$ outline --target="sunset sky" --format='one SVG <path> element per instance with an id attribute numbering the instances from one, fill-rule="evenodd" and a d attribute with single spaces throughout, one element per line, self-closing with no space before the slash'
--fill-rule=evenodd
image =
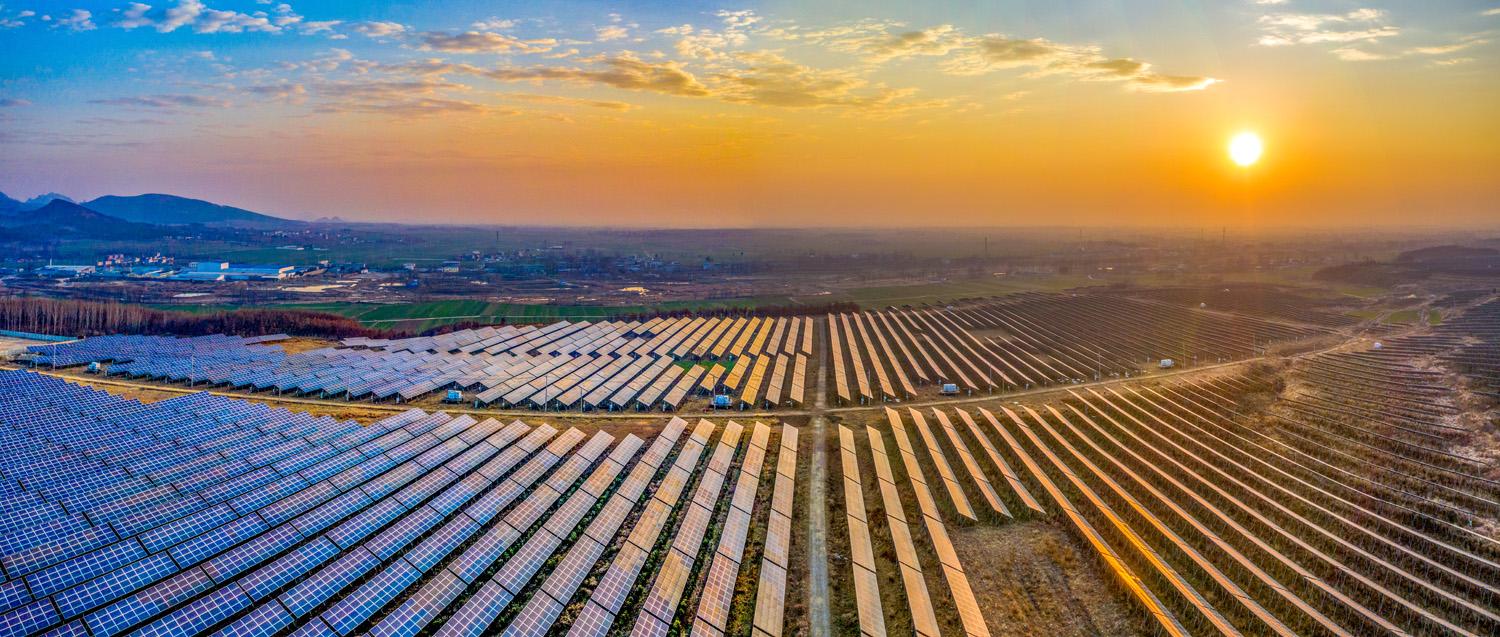
<path id="1" fill-rule="evenodd" d="M 6 0 L 0 8 L 0 192 L 22 199 L 55 190 L 80 201 L 106 194 L 172 193 L 289 217 L 421 222 L 687 226 L 866 225 L 1497 225 L 1500 201 L 1500 1 L 1254 0 L 959 2 L 448 2 L 204 0 Z M 1264 155 L 1248 168 L 1229 161 L 1229 140 L 1248 131 L 1263 140 Z"/>

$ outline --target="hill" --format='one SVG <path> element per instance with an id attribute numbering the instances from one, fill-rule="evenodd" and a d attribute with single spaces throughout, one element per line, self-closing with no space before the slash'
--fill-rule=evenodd
<path id="1" fill-rule="evenodd" d="M 209 226 L 225 226 L 255 228 L 281 228 L 305 223 L 261 214 L 238 208 L 216 204 L 206 201 L 164 194 L 144 194 L 136 196 L 105 196 L 83 203 L 87 208 L 128 221 L 162 225 L 202 224 Z"/>
<path id="2" fill-rule="evenodd" d="M 181 230 L 134 222 L 103 214 L 80 205 L 57 199 L 50 202 L 38 209 L 0 217 L 0 228 L 5 228 L 4 234 L 14 240 L 81 239 L 150 240 L 170 234 L 181 234 Z"/>

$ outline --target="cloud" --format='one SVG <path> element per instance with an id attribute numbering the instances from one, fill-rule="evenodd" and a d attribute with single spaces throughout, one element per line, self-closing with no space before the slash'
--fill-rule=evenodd
<path id="1" fill-rule="evenodd" d="M 300 33 L 307 35 L 311 35 L 326 32 L 332 32 L 334 27 L 342 23 L 342 21 L 336 20 L 328 21 L 311 21 L 302 23 L 299 29 Z"/>
<path id="2" fill-rule="evenodd" d="M 1109 58 L 1103 55 L 1099 47 L 1061 44 L 1041 38 L 1023 40 L 991 36 L 982 39 L 944 63 L 943 68 L 948 73 L 963 75 L 980 75 L 997 69 L 1016 68 L 1030 68 L 1027 78 L 1058 75 L 1089 81 L 1123 81 L 1127 88 L 1149 92 L 1168 92 L 1204 89 L 1219 80 L 1210 77 L 1161 75 L 1151 70 L 1151 64 L 1127 58 Z"/>
<path id="3" fill-rule="evenodd" d="M 277 19 L 281 24 L 276 24 L 264 13 L 252 15 L 235 12 L 210 9 L 199 0 L 179 0 L 174 6 L 157 8 L 142 3 L 132 2 L 112 25 L 129 30 L 144 27 L 151 27 L 162 33 L 172 32 L 179 28 L 188 27 L 198 33 L 281 32 L 281 27 L 300 21 L 301 17 L 290 15 L 290 7 Z"/>
<path id="4" fill-rule="evenodd" d="M 182 94 L 159 94 L 157 95 L 121 97 L 110 99 L 100 99 L 90 100 L 89 103 L 93 104 L 147 108 L 172 109 L 183 107 L 215 107 L 222 108 L 230 106 L 230 102 L 223 99 L 196 95 Z"/>
<path id="5" fill-rule="evenodd" d="M 624 27 L 617 25 L 609 25 L 595 28 L 596 36 L 596 41 L 600 42 L 625 38 L 629 36 L 629 30 Z"/>
<path id="6" fill-rule="evenodd" d="M 408 29 L 399 23 L 389 22 L 367 21 L 352 26 L 352 30 L 356 33 L 372 38 L 388 37 L 405 33 Z"/>
<path id="7" fill-rule="evenodd" d="M 1433 61 L 1433 64 L 1444 66 L 1450 66 L 1469 63 L 1474 61 L 1474 58 L 1468 57 L 1460 57 L 1443 60 L 1437 60 Z"/>
<path id="8" fill-rule="evenodd" d="M 503 20 L 493 17 L 486 20 L 476 22 L 471 25 L 474 29 L 484 31 L 505 30 L 513 28 L 518 24 L 516 20 Z"/>
<path id="9" fill-rule="evenodd" d="M 1415 47 L 1407 51 L 1411 54 L 1432 55 L 1443 55 L 1478 45 L 1486 44 L 1491 41 L 1483 37 L 1483 34 L 1472 34 L 1463 37 L 1453 44 Z"/>
<path id="10" fill-rule="evenodd" d="M 1381 10 L 1362 8 L 1341 15 L 1329 14 L 1277 13 L 1261 16 L 1257 21 L 1265 33 L 1257 43 L 1263 46 L 1284 46 L 1300 44 L 1328 43 L 1347 43 L 1396 36 L 1401 32 L 1397 27 L 1386 24 L 1385 13 Z"/>
<path id="11" fill-rule="evenodd" d="M 731 11 L 721 10 L 715 13 L 722 21 L 728 29 L 739 29 L 747 27 L 761 21 L 761 18 L 755 15 L 753 11 L 749 10 Z"/>
<path id="12" fill-rule="evenodd" d="M 1481 13 L 1482 16 L 1493 16 L 1500 15 L 1500 8 L 1494 8 L 1492 9 L 1486 10 Z"/>
<path id="13" fill-rule="evenodd" d="M 638 107 L 625 102 L 574 98 L 559 96 L 517 93 L 504 94 L 505 98 L 538 103 L 557 104 L 571 106 L 580 106 L 622 112 L 628 111 Z"/>
<path id="14" fill-rule="evenodd" d="M 92 118 L 76 120 L 76 123 L 87 125 L 107 125 L 111 126 L 126 125 L 147 125 L 158 126 L 171 125 L 172 122 L 159 119 L 127 119 L 104 117 L 94 117 Z"/>
<path id="15" fill-rule="evenodd" d="M 697 78 L 674 63 L 652 63 L 625 57 L 609 57 L 597 61 L 605 68 L 594 69 L 541 66 L 500 68 L 482 73 L 486 77 L 501 81 L 560 81 L 574 83 L 594 83 L 621 89 L 690 97 L 707 97 L 713 94 Z"/>
<path id="16" fill-rule="evenodd" d="M 747 69 L 721 72 L 713 77 L 716 96 L 724 101 L 751 105 L 800 109 L 838 108 L 871 113 L 891 114 L 915 108 L 927 108 L 944 105 L 947 101 L 935 100 L 920 102 L 907 99 L 916 93 L 916 89 L 894 89 L 882 86 L 868 87 L 867 81 L 848 72 L 821 70 L 793 63 L 775 54 L 741 54 L 736 56 L 752 63 Z M 854 92 L 867 87 L 872 90 Z"/>
<path id="17" fill-rule="evenodd" d="M 322 113 L 346 113 L 353 112 L 383 115 L 395 119 L 415 119 L 454 114 L 514 114 L 518 112 L 493 109 L 487 105 L 452 98 L 446 93 L 467 91 L 467 86 L 431 79 L 387 79 L 358 82 L 321 81 L 308 86 L 307 90 L 320 99 L 314 111 Z"/>
<path id="18" fill-rule="evenodd" d="M 866 62 L 877 63 L 885 62 L 895 58 L 917 55 L 943 56 L 970 45 L 974 39 L 965 37 L 951 25 L 943 25 L 926 29 L 892 34 L 883 32 L 855 34 L 831 37 L 827 44 L 832 50 L 853 53 Z"/>
<path id="19" fill-rule="evenodd" d="M 86 31 L 95 29 L 98 27 L 91 21 L 92 15 L 90 11 L 79 9 L 75 9 L 65 18 L 58 19 L 53 28 L 64 27 L 74 31 Z"/>
<path id="20" fill-rule="evenodd" d="M 20 107 L 25 106 L 31 106 L 32 102 L 23 99 L 11 98 L 0 99 L 0 108 Z"/>
<path id="21" fill-rule="evenodd" d="M 551 51 L 558 43 L 551 39 L 524 40 L 508 35 L 485 32 L 469 31 L 453 34 L 441 31 L 428 31 L 416 34 L 416 38 L 421 42 L 420 48 L 424 50 L 433 50 L 462 53 L 534 53 Z"/>
<path id="22" fill-rule="evenodd" d="M 255 96 L 275 100 L 284 100 L 298 97 L 306 94 L 306 90 L 301 84 L 287 83 L 279 83 L 263 85 L 251 86 L 244 89 L 247 93 Z"/>

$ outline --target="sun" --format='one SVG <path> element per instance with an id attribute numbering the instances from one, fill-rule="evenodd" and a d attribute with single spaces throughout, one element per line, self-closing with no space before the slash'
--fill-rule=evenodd
<path id="1" fill-rule="evenodd" d="M 1233 138 L 1229 146 L 1229 153 L 1232 160 L 1241 167 L 1247 167 L 1257 162 L 1262 152 L 1262 142 L 1254 133 L 1242 133 Z"/>

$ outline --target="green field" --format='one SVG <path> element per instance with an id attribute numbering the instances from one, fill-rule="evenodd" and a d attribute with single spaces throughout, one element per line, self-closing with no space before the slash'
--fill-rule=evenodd
<path id="1" fill-rule="evenodd" d="M 1381 322 L 1386 323 L 1410 323 L 1417 322 L 1419 318 L 1419 310 L 1400 310 L 1391 313 Z"/>
<path id="2" fill-rule="evenodd" d="M 1437 325 L 1441 323 L 1442 319 L 1441 313 L 1437 310 L 1429 310 L 1429 324 L 1433 325 Z"/>

